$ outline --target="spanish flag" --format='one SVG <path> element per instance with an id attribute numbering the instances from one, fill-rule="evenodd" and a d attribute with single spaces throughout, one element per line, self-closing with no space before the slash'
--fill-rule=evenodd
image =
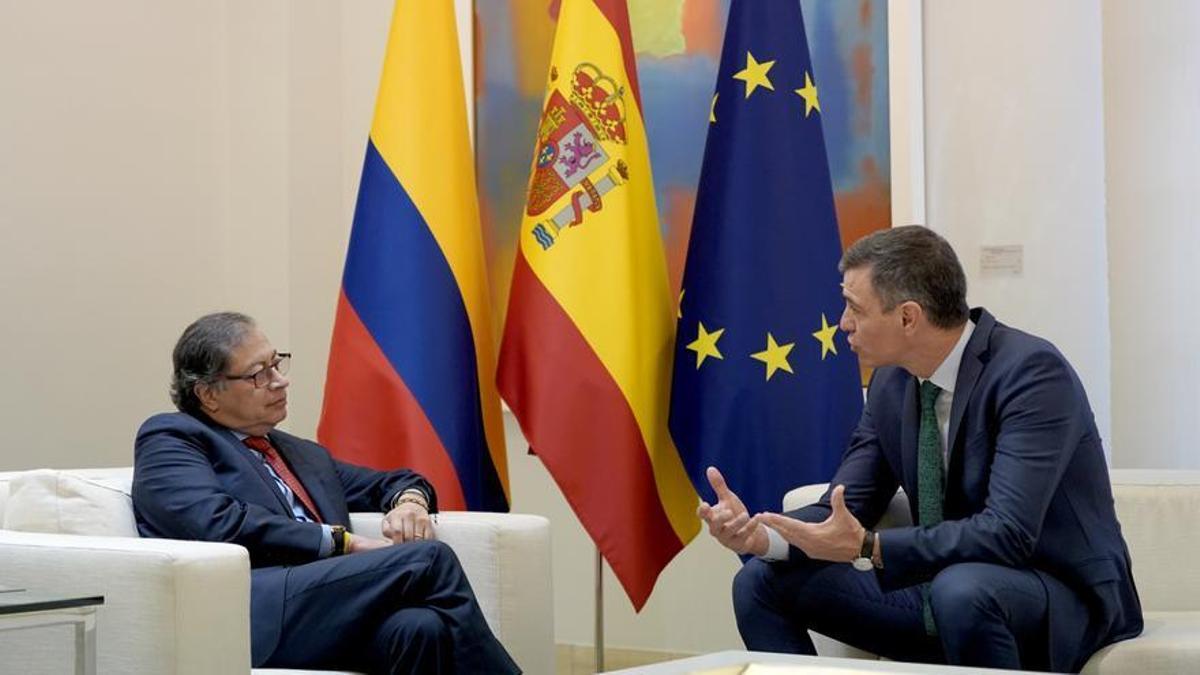
<path id="1" fill-rule="evenodd" d="M 396 3 L 360 185 L 334 327 L 318 439 L 341 459 L 381 469 L 405 467 L 418 471 L 434 484 L 441 509 L 507 511 L 509 502 L 505 446 L 497 391 L 489 298 L 453 3 L 401 0 Z"/>
<path id="2" fill-rule="evenodd" d="M 540 457 L 639 611 L 644 605 L 661 571 L 700 528 L 695 512 L 698 500 L 668 433 L 667 421 L 674 315 L 656 208 L 627 10 L 625 0 L 564 0 L 561 6 L 514 271 L 499 366 L 499 384 L 536 456 Z"/>

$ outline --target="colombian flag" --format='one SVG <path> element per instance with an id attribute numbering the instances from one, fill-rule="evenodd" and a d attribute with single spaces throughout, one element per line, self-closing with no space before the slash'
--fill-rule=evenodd
<path id="1" fill-rule="evenodd" d="M 489 299 L 453 3 L 401 0 L 395 6 L 372 128 L 368 142 L 335 321 L 318 439 L 342 459 L 381 469 L 409 467 L 433 482 L 441 509 L 508 510 L 508 477 L 499 399 L 494 385 L 495 367 Z"/>
<path id="2" fill-rule="evenodd" d="M 535 453 L 540 457 L 639 611 L 663 568 L 698 531 L 697 498 L 669 436 L 667 422 L 674 311 L 659 228 L 627 9 L 624 0 L 564 0 L 561 5 L 514 273 L 499 365 L 499 384 Z"/>

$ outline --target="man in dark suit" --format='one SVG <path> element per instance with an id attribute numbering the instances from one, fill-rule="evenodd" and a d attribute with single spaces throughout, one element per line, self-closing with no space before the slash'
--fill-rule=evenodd
<path id="1" fill-rule="evenodd" d="M 910 226 L 876 232 L 847 249 L 840 264 L 846 306 L 839 325 L 863 364 L 875 367 L 862 416 L 829 490 L 818 503 L 786 514 L 749 514 L 715 467 L 707 470 L 718 501 L 699 509 L 712 534 L 729 549 L 754 556 L 736 576 L 733 593 L 739 630 L 748 649 L 815 654 L 807 628 L 894 659 L 995 667 L 1077 671 L 1098 647 L 1140 634 L 1143 621 L 1127 549 L 1116 516 L 1100 438 L 1081 382 L 1062 354 L 1051 343 L 1001 324 L 984 309 L 967 310 L 965 274 L 948 242 L 926 228 Z M 899 486 L 907 492 L 914 526 L 872 531 Z"/>
<path id="2" fill-rule="evenodd" d="M 436 513 L 436 493 L 424 478 L 408 470 L 380 472 L 334 460 L 323 446 L 273 429 L 286 417 L 289 354 L 279 354 L 250 318 L 234 312 L 204 315 L 185 330 L 173 352 L 172 398 L 180 412 L 153 416 L 138 430 L 132 496 L 139 532 L 144 536 L 231 542 L 247 548 L 251 563 L 252 660 L 254 666 L 341 669 L 391 673 L 511 673 L 519 670 L 489 629 L 455 554 L 436 539 L 430 513 Z M 385 511 L 382 534 L 391 541 L 361 536 L 348 531 L 351 509 Z"/>

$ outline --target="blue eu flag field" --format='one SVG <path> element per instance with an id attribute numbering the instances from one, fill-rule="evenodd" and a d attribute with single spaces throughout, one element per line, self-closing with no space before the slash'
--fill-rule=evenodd
<path id="1" fill-rule="evenodd" d="M 703 470 L 715 464 L 752 512 L 779 510 L 783 493 L 801 484 L 827 481 L 835 470 L 863 407 L 858 362 L 837 325 L 843 305 L 837 268 L 841 246 L 822 129 L 819 84 L 812 69 L 799 1 L 793 0 L 732 1 L 715 91 L 680 302 L 669 427 L 690 477 L 704 499 L 713 500 Z"/>

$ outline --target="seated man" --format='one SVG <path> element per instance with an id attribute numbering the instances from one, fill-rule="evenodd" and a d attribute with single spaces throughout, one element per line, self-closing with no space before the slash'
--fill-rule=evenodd
<path id="1" fill-rule="evenodd" d="M 978 666 L 1076 671 L 1103 645 L 1140 634 L 1143 623 L 1127 550 L 1116 515 L 1101 441 L 1083 387 L 1063 355 L 1048 342 L 999 323 L 984 309 L 967 310 L 965 275 L 949 243 L 929 229 L 913 226 L 879 231 L 850 246 L 840 263 L 845 309 L 839 324 L 862 363 L 875 368 L 862 415 L 828 491 L 818 503 L 786 514 L 750 514 L 714 467 L 707 470 L 718 503 L 700 506 L 700 515 L 719 542 L 738 553 L 753 554 L 734 580 L 734 604 L 739 630 L 748 649 L 815 654 L 808 628 L 888 658 Z M 914 526 L 872 531 L 899 486 L 907 492 Z"/>
<path id="2" fill-rule="evenodd" d="M 430 484 L 410 470 L 380 472 L 334 460 L 321 445 L 273 429 L 286 417 L 289 355 L 277 352 L 251 318 L 234 312 L 204 315 L 185 330 L 174 348 L 171 396 L 180 412 L 152 416 L 137 434 L 132 496 L 138 528 L 143 536 L 230 542 L 247 548 L 251 563 L 252 660 L 254 666 L 341 669 L 386 673 L 511 673 L 519 670 L 491 632 L 453 551 L 434 537 L 430 513 L 436 513 L 436 495 Z M 383 533 L 390 541 L 359 536 L 348 531 L 350 510 L 385 510 Z"/>

